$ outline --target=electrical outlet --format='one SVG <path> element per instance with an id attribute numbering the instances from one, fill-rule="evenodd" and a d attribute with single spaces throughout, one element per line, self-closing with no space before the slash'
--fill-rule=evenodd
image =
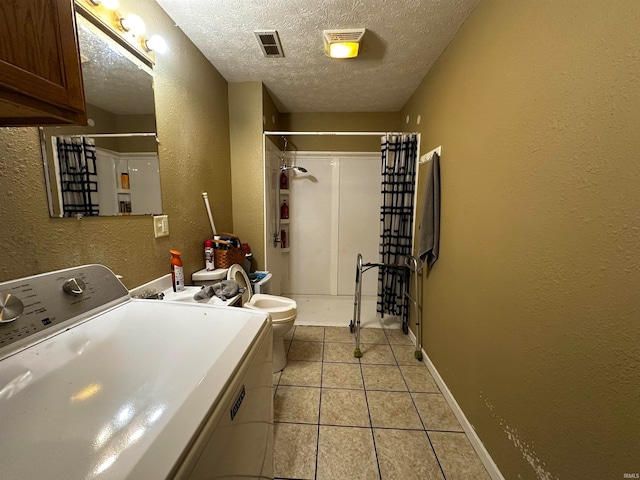
<path id="1" fill-rule="evenodd" d="M 160 215 L 158 216 L 153 216 L 154 235 L 156 239 L 157 238 L 167 236 L 169 235 L 169 231 L 168 216 L 166 215 Z"/>

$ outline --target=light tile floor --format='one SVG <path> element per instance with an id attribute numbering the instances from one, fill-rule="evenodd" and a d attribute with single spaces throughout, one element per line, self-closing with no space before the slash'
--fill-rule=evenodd
<path id="1" fill-rule="evenodd" d="M 363 358 L 358 359 L 353 356 L 355 341 L 348 327 L 325 327 L 296 325 L 285 339 L 288 353 L 288 366 L 280 373 L 274 374 L 275 443 L 274 448 L 275 477 L 279 479 L 338 480 L 376 479 L 381 480 L 490 480 L 488 474 L 424 363 L 415 360 L 410 338 L 397 329 L 361 329 Z"/>

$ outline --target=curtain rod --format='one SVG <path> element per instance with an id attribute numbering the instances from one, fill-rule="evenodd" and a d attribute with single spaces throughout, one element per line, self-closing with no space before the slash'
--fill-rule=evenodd
<path id="1" fill-rule="evenodd" d="M 294 132 L 276 131 L 264 131 L 264 135 L 269 136 L 293 136 L 297 135 L 318 136 L 373 136 L 396 135 L 409 134 L 418 132 L 309 132 L 302 132 L 298 131 Z"/>
<path id="2" fill-rule="evenodd" d="M 130 133 L 116 134 L 118 133 L 110 134 L 103 134 L 97 133 L 95 134 L 89 134 L 59 135 L 52 135 L 55 136 L 59 136 L 79 138 L 83 138 L 87 137 L 98 138 L 123 137 L 148 137 L 152 136 L 154 137 L 158 134 L 154 133 Z"/>

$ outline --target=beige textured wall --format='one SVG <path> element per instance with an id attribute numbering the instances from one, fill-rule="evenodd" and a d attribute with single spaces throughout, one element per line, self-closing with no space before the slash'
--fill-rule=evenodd
<path id="1" fill-rule="evenodd" d="M 49 218 L 37 128 L 0 128 L 0 217 L 4 227 L 0 242 L 3 258 L 0 281 L 86 263 L 102 263 L 123 276 L 127 287 L 133 287 L 169 272 L 169 249 L 174 248 L 182 251 L 186 275 L 203 267 L 202 243 L 211 233 L 201 195 L 201 191 L 208 191 L 216 200 L 211 204 L 217 228 L 232 231 L 231 175 L 230 164 L 227 83 L 153 0 L 120 0 L 122 10 L 136 13 L 143 17 L 150 32 L 161 33 L 171 49 L 165 56 L 157 56 L 155 86 L 163 208 L 169 216 L 170 236 L 154 240 L 151 217 L 134 217 L 86 218 L 82 220 Z"/>
<path id="2" fill-rule="evenodd" d="M 283 131 L 397 131 L 400 117 L 398 112 L 387 112 L 383 113 L 289 113 L 281 114 L 281 127 Z M 380 150 L 380 137 L 352 136 L 293 136 L 289 138 L 291 149 L 301 151 L 346 151 L 367 152 L 372 151 L 376 152 Z"/>
<path id="3" fill-rule="evenodd" d="M 250 245 L 257 268 L 262 269 L 264 265 L 264 235 L 263 231 L 264 213 L 263 136 L 263 87 L 261 82 L 229 83 L 229 111 L 233 204 L 233 233 L 240 237 L 241 241 Z"/>
<path id="4" fill-rule="evenodd" d="M 117 129 L 117 133 L 128 132 L 148 133 L 156 131 L 155 115 L 116 115 Z M 157 151 L 157 143 L 155 137 L 122 137 L 118 139 L 119 152 L 152 152 Z"/>
<path id="5" fill-rule="evenodd" d="M 262 94 L 263 104 L 263 129 L 266 131 L 276 131 L 280 130 L 281 116 L 270 94 L 263 84 Z"/>
<path id="6" fill-rule="evenodd" d="M 526 0 L 511 2 L 482 1 L 402 111 L 412 117 L 408 129 L 420 129 L 424 151 L 442 144 L 442 215 L 440 259 L 430 273 L 424 291 L 425 346 L 428 353 L 507 479 L 616 479 L 640 471 L 639 358 L 640 316 L 640 165 L 638 161 L 640 112 L 640 3 L 629 0 L 602 2 Z M 423 118 L 419 128 L 414 121 L 419 113 Z"/>
<path id="7" fill-rule="evenodd" d="M 111 133 L 118 132 L 117 121 L 117 117 L 112 113 L 90 104 L 87 104 L 87 110 L 88 118 L 93 119 L 96 125 L 92 126 L 74 126 L 44 127 L 43 130 L 45 137 L 48 159 L 52 160 L 51 143 L 51 136 L 60 135 L 76 135 L 88 133 Z M 118 139 L 114 138 L 98 138 L 96 141 L 96 146 L 108 149 L 119 152 Z"/>
<path id="8" fill-rule="evenodd" d="M 75 135 L 91 133 L 148 133 L 156 131 L 155 115 L 117 115 L 87 103 L 88 118 L 95 122 L 95 126 L 78 126 L 44 127 L 48 158 L 52 158 L 50 148 L 51 142 L 50 137 L 57 135 Z M 120 138 L 95 138 L 96 146 L 118 152 L 157 152 L 157 143 L 154 137 L 122 137 Z"/>

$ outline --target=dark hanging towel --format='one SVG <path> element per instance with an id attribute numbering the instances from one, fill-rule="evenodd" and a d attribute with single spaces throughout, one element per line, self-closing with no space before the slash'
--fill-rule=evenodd
<path id="1" fill-rule="evenodd" d="M 416 134 L 382 136 L 381 151 L 382 180 L 381 227 L 379 252 L 381 265 L 378 275 L 378 290 L 377 311 L 383 318 L 385 314 L 401 317 L 403 330 L 407 334 L 409 321 L 409 300 L 402 295 L 410 279 L 410 272 L 404 262 L 405 257 L 412 254 L 413 215 L 418 141 Z"/>
<path id="2" fill-rule="evenodd" d="M 78 215 L 89 216 L 95 216 L 99 215 L 96 161 L 96 152 L 94 140 L 83 137 L 55 137 L 60 180 L 63 217 L 74 217 Z"/>

